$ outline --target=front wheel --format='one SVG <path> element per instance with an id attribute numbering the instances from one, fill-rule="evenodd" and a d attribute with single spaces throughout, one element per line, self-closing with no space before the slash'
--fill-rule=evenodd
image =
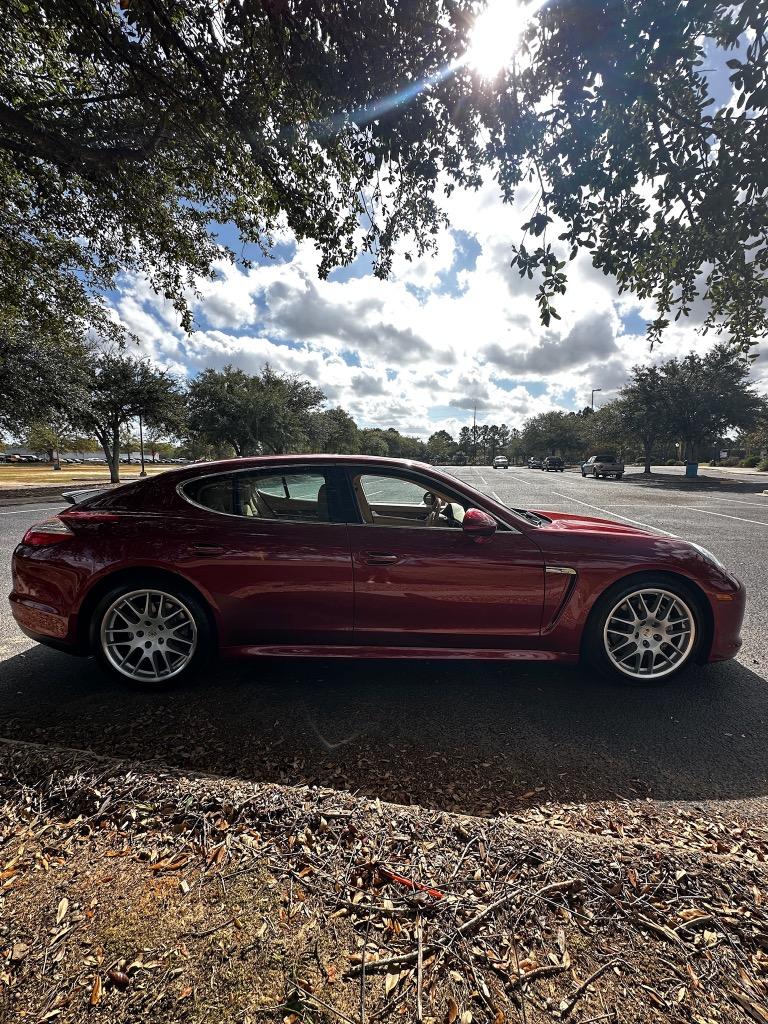
<path id="1" fill-rule="evenodd" d="M 200 600 L 185 588 L 169 585 L 162 581 L 155 585 L 119 584 L 105 595 L 95 609 L 91 624 L 91 644 L 98 661 L 108 673 L 133 686 L 144 689 L 163 689 L 189 679 L 206 659 L 213 646 L 212 630 L 208 616 Z"/>
<path id="2" fill-rule="evenodd" d="M 697 596 L 683 581 L 659 579 L 649 575 L 614 585 L 597 602 L 591 614 L 584 634 L 583 654 L 602 674 L 625 683 L 665 682 L 686 667 L 695 657 L 704 638 L 704 621 Z"/>

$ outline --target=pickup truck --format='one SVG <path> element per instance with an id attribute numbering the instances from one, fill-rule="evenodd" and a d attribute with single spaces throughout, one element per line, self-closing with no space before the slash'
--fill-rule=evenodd
<path id="1" fill-rule="evenodd" d="M 583 478 L 589 475 L 596 479 L 598 478 L 611 476 L 618 480 L 621 480 L 624 472 L 624 463 L 617 456 L 609 454 L 599 454 L 592 456 L 585 462 L 581 466 L 581 474 Z"/>

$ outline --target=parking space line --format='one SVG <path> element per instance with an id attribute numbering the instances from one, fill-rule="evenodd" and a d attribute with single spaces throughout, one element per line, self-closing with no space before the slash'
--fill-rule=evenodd
<path id="1" fill-rule="evenodd" d="M 58 504 L 55 506 L 39 507 L 31 508 L 27 508 L 10 511 L 4 511 L 0 512 L 0 515 L 22 514 L 26 513 L 58 509 L 59 510 L 63 508 L 63 504 Z"/>
<path id="2" fill-rule="evenodd" d="M 768 527 L 768 522 L 752 520 L 737 516 L 718 513 L 698 507 L 692 506 L 683 506 L 678 506 L 679 507 L 709 515 L 736 520 L 757 525 L 762 525 Z"/>
<path id="3" fill-rule="evenodd" d="M 565 499 L 585 506 L 603 513 L 610 517 L 610 515 L 646 529 L 652 530 L 670 537 L 676 537 L 678 535 L 662 529 L 658 527 L 647 524 L 616 513 L 612 513 L 607 509 L 597 506 L 591 504 L 579 499 L 569 497 L 569 496 L 560 492 L 552 492 L 552 493 Z"/>
<path id="4" fill-rule="evenodd" d="M 753 502 L 730 498 L 721 498 L 710 494 L 709 498 L 723 502 L 730 503 L 735 503 L 768 509 L 768 498 L 763 502 Z"/>

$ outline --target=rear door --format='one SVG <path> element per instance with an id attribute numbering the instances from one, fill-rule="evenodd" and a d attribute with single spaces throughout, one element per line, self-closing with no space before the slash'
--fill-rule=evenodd
<path id="1" fill-rule="evenodd" d="M 332 466 L 311 465 L 276 469 L 255 469 L 203 476 L 182 484 L 173 541 L 182 571 L 212 597 L 221 614 L 224 646 L 348 643 L 352 634 L 353 578 L 347 526 L 339 504 L 338 471 Z"/>

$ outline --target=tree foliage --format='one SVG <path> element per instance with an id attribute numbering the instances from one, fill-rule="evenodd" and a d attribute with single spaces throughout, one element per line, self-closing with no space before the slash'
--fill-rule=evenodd
<path id="1" fill-rule="evenodd" d="M 322 251 L 320 274 L 351 260 L 359 247 L 372 252 L 377 274 L 388 273 L 395 244 L 405 234 L 427 249 L 441 221 L 444 194 L 494 175 L 507 202 L 524 181 L 539 190 L 523 239 L 509 239 L 510 254 L 521 274 L 540 278 L 539 302 L 544 323 L 557 313 L 552 302 L 566 286 L 566 260 L 581 248 L 624 289 L 656 302 L 652 337 L 702 299 L 705 326 L 725 329 L 743 347 L 766 332 L 766 270 L 768 266 L 765 84 L 767 47 L 764 6 L 756 0 L 737 5 L 711 0 L 686 5 L 590 0 L 544 5 L 526 30 L 519 53 L 502 74 L 484 81 L 465 61 L 477 8 L 473 0 L 370 0 L 356 5 L 313 0 L 181 0 L 99 3 L 94 0 L 7 0 L 0 50 L 0 305 L 65 318 L 68 309 L 86 322 L 96 315 L 87 298 L 112 285 L 119 269 L 138 268 L 191 325 L 185 290 L 235 251 L 216 238 L 217 224 L 233 222 L 243 240 L 269 252 L 275 230 L 286 223 L 298 238 L 314 238 Z M 712 102 L 705 57 L 713 42 L 734 52 L 729 66 L 736 102 L 719 109 Z"/>
<path id="2" fill-rule="evenodd" d="M 66 325 L 59 324 L 49 332 L 27 331 L 28 324 L 11 310 L 3 310 L 0 305 L 0 426 L 15 434 L 25 430 L 34 421 L 49 421 L 63 412 L 63 397 L 74 389 L 77 375 L 88 359 L 88 349 L 77 334 Z"/>
<path id="3" fill-rule="evenodd" d="M 165 371 L 159 370 L 147 361 L 139 361 L 121 353 L 104 352 L 93 354 L 80 373 L 76 388 L 66 393 L 63 399 L 72 426 L 96 437 L 104 452 L 113 482 L 119 481 L 121 437 L 124 428 L 140 414 L 148 425 L 162 425 L 176 430 L 183 415 L 180 388 L 176 380 Z"/>
<path id="4" fill-rule="evenodd" d="M 310 382 L 296 375 L 280 374 L 268 366 L 259 374 L 251 375 L 227 365 L 220 371 L 209 368 L 193 380 L 189 387 L 189 431 L 207 444 L 231 446 L 237 456 L 270 453 L 278 454 L 308 444 L 311 431 L 311 414 L 317 410 L 324 398 L 323 392 Z"/>

